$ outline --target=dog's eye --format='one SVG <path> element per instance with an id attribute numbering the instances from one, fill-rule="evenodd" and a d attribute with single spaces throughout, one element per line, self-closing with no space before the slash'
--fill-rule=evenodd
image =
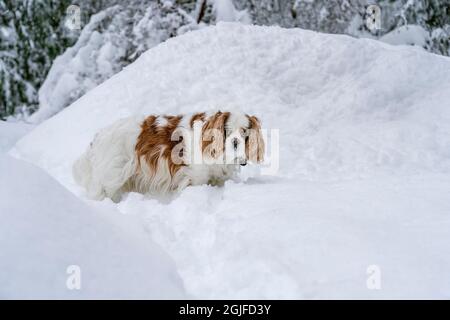
<path id="1" fill-rule="evenodd" d="M 234 138 L 236 139 L 233 139 L 232 144 L 233 142 L 233 147 L 236 151 L 237 150 L 239 142 L 238 139 Z"/>

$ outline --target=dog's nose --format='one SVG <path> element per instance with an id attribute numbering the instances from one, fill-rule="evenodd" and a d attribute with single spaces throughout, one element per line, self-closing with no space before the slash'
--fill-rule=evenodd
<path id="1" fill-rule="evenodd" d="M 244 161 L 239 164 L 242 166 L 246 166 L 247 163 L 245 159 Z"/>

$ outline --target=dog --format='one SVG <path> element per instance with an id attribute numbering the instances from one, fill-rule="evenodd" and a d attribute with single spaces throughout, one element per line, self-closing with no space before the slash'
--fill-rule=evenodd
<path id="1" fill-rule="evenodd" d="M 225 181 L 234 177 L 247 162 L 260 163 L 264 160 L 265 146 L 259 118 L 238 112 L 227 112 L 215 111 L 173 116 L 167 115 L 159 116 L 155 115 L 124 118 L 98 132 L 87 149 L 73 165 L 73 175 L 76 182 L 86 189 L 88 197 L 92 199 L 101 200 L 107 197 L 115 202 L 119 202 L 124 192 L 136 192 L 153 195 L 166 195 L 178 192 L 189 186 L 207 184 L 221 186 Z"/>

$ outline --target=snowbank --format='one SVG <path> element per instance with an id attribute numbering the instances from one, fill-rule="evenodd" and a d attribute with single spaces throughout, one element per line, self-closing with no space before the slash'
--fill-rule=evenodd
<path id="1" fill-rule="evenodd" d="M 150 298 L 159 299 L 184 297 L 183 285 L 170 258 L 156 245 L 148 237 L 139 224 L 114 213 L 115 208 L 104 206 L 102 210 L 95 210 L 89 207 L 40 169 L 32 165 L 5 155 L 0 152 L 0 295 L 1 299 L 40 299 L 133 298 Z M 24 125 L 13 123 L 0 122 L 1 137 L 12 140 L 24 129 Z M 69 290 L 66 283 L 73 284 L 71 276 L 75 276 L 80 269 L 80 290 Z"/>
<path id="2" fill-rule="evenodd" d="M 395 47 L 379 42 L 293 29 L 222 24 L 171 39 L 145 53 L 134 63 L 38 127 L 16 144 L 12 154 L 40 166 L 79 197 L 85 197 L 71 177 L 71 165 L 87 146 L 96 132 L 119 118 L 135 114 L 193 112 L 215 107 L 226 109 L 237 106 L 262 118 L 263 128 L 280 130 L 280 169 L 276 176 L 252 176 L 244 183 L 228 183 L 222 188 L 203 186 L 188 189 L 170 203 L 162 203 L 131 193 L 116 207 L 128 217 L 140 218 L 152 237 L 174 258 L 187 291 L 196 297 L 272 298 L 365 297 L 372 298 L 413 297 L 450 297 L 450 285 L 445 281 L 450 267 L 450 200 L 447 195 L 450 185 L 450 107 L 450 60 L 408 47 Z M 381 270 L 382 290 L 369 290 L 365 284 L 372 264 Z M 94 204 L 96 208 L 113 206 L 108 201 Z"/>

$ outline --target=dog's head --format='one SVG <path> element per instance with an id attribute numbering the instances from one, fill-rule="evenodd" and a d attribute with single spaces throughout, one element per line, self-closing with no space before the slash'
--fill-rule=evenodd
<path id="1" fill-rule="evenodd" d="M 233 164 L 245 166 L 248 161 L 255 163 L 261 163 L 264 159 L 265 146 L 261 130 L 260 121 L 255 116 L 251 116 L 238 112 L 223 112 L 219 111 L 205 119 L 202 129 L 202 150 L 204 160 L 208 163 Z"/>

